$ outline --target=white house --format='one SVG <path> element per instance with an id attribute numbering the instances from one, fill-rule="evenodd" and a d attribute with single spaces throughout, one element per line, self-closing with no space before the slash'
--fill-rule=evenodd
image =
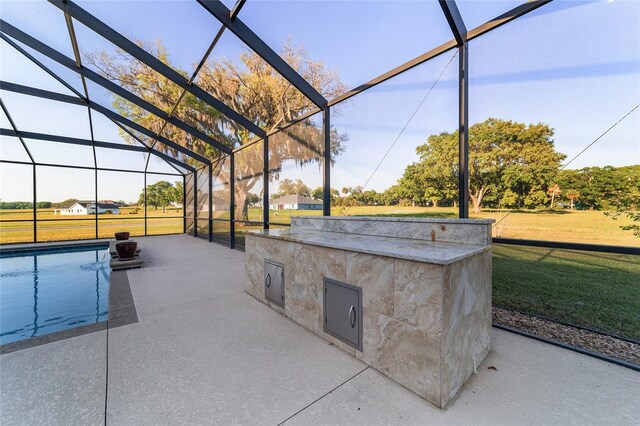
<path id="1" fill-rule="evenodd" d="M 322 210 L 323 206 L 322 201 L 316 200 L 296 194 L 294 195 L 286 195 L 277 199 L 270 200 L 270 210 Z"/>
<path id="2" fill-rule="evenodd" d="M 60 215 L 89 215 L 96 214 L 96 203 L 94 202 L 79 201 L 75 203 L 71 206 L 67 208 L 60 209 Z M 119 214 L 119 206 L 113 203 L 97 202 L 97 214 Z"/>

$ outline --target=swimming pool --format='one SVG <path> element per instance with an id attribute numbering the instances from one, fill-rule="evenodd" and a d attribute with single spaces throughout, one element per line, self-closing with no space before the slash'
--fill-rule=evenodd
<path id="1" fill-rule="evenodd" d="M 0 346 L 10 343 L 86 325 L 95 324 L 106 320 L 108 316 L 109 272 L 108 245 L 103 244 L 95 246 L 71 247 L 50 249 L 46 248 L 17 252 L 0 253 Z"/>

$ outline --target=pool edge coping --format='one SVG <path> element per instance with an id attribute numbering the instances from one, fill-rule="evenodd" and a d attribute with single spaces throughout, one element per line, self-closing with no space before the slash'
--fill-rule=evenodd
<path id="1" fill-rule="evenodd" d="M 75 248 L 100 246 L 109 243 L 110 239 L 93 239 L 91 240 L 84 240 L 68 241 L 52 242 L 30 243 L 20 243 L 13 245 L 0 245 L 0 254 L 18 254 L 35 250 Z"/>

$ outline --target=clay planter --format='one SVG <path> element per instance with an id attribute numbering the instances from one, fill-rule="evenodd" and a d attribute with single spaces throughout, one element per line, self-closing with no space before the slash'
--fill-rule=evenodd
<path id="1" fill-rule="evenodd" d="M 130 236 L 130 233 L 128 232 L 116 232 L 115 235 L 115 239 L 118 241 L 124 240 L 128 240 Z"/>
<path id="2" fill-rule="evenodd" d="M 115 247 L 118 254 L 119 260 L 129 260 L 134 259 L 137 246 L 137 243 L 133 241 L 124 241 L 116 243 Z"/>

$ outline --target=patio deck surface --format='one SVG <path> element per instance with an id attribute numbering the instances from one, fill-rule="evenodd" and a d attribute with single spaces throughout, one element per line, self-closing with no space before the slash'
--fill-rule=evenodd
<path id="1" fill-rule="evenodd" d="M 244 254 L 188 236 L 139 237 L 143 249 L 144 269 L 127 271 L 140 322 L 2 355 L 0 359 L 0 424 L 105 424 L 111 425 L 206 424 L 364 424 L 640 424 L 640 373 L 583 355 L 503 331 L 493 329 L 493 350 L 453 403 L 445 410 L 440 410 L 355 359 L 252 298 L 244 292 Z"/>

